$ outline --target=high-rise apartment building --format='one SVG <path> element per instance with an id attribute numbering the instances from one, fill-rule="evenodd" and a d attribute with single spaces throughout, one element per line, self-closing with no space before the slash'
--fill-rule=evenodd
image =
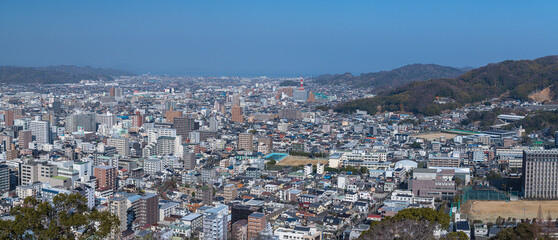
<path id="1" fill-rule="evenodd" d="M 231 121 L 234 122 L 238 123 L 242 123 L 244 122 L 244 118 L 243 114 L 242 109 L 239 105 L 234 105 L 231 110 Z"/>
<path id="2" fill-rule="evenodd" d="M 240 135 L 239 133 L 238 148 L 247 151 L 253 151 L 253 135 L 250 133 L 241 133 Z"/>
<path id="3" fill-rule="evenodd" d="M 182 139 L 186 140 L 185 139 L 189 138 L 189 133 L 194 130 L 196 130 L 196 123 L 194 118 L 188 117 L 176 117 L 175 119 L 174 117 L 173 128 L 176 129 L 176 135 L 182 136 Z"/>
<path id="4" fill-rule="evenodd" d="M 29 126 L 32 133 L 32 136 L 35 136 L 35 140 L 39 143 L 47 144 L 51 142 L 50 126 L 49 122 L 44 121 L 40 121 L 34 120 L 36 121 L 31 121 Z"/>
<path id="5" fill-rule="evenodd" d="M 194 151 L 190 151 L 186 149 L 184 149 L 183 157 L 184 163 L 184 169 L 187 170 L 191 170 L 195 169 L 196 165 L 196 155 Z M 185 146 L 184 148 L 186 148 Z"/>
<path id="6" fill-rule="evenodd" d="M 121 232 L 126 230 L 127 228 L 127 199 L 123 197 L 111 197 L 113 198 L 109 198 L 109 205 L 108 203 L 109 208 L 109 212 L 115 215 L 120 221 L 119 232 L 114 235 L 119 235 Z M 115 239 L 117 238 L 119 237 L 115 237 Z"/>
<path id="7" fill-rule="evenodd" d="M 14 114 L 13 110 L 5 110 L 4 113 L 4 122 L 5 126 L 13 126 L 14 122 Z"/>
<path id="8" fill-rule="evenodd" d="M 119 137 L 117 138 L 109 138 L 108 141 L 108 146 L 115 147 L 117 152 L 121 155 L 124 156 L 129 156 L 130 154 L 130 143 L 128 138 L 126 137 Z"/>
<path id="9" fill-rule="evenodd" d="M 207 210 L 204 212 L 203 229 L 203 239 L 208 240 L 219 240 L 228 239 L 228 229 L 229 221 L 228 206 L 222 205 Z"/>
<path id="10" fill-rule="evenodd" d="M 26 130 L 24 131 L 20 131 L 19 133 L 18 140 L 18 144 L 20 149 L 28 149 L 29 147 L 29 143 L 32 142 L 32 131 L 30 130 Z"/>
<path id="11" fill-rule="evenodd" d="M 159 218 L 158 195 L 154 194 L 148 194 L 140 198 L 138 207 L 136 215 L 137 220 L 141 227 L 148 224 L 153 225 L 159 223 Z"/>
<path id="12" fill-rule="evenodd" d="M 111 188 L 114 191 L 118 190 L 117 189 L 117 174 L 116 167 L 112 166 L 96 166 L 95 168 L 94 166 L 93 174 L 96 178 L 97 189 Z"/>
<path id="13" fill-rule="evenodd" d="M 0 192 L 4 193 L 10 190 L 10 171 L 8 166 L 4 164 L 2 165 L 0 165 Z"/>
<path id="14" fill-rule="evenodd" d="M 558 150 L 554 149 L 555 150 L 534 150 L 524 151 L 523 156 L 523 179 L 524 197 L 531 199 L 554 199 L 558 198 Z"/>

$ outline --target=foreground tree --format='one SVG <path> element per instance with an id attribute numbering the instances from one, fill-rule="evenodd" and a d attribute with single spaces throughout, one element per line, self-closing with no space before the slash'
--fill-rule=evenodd
<path id="1" fill-rule="evenodd" d="M 380 240 L 403 239 L 435 239 L 433 232 L 437 229 L 445 229 L 449 227 L 450 217 L 445 213 L 428 208 L 410 208 L 399 211 L 394 217 L 390 218 L 389 217 L 379 222 L 374 222 L 371 226 L 370 230 L 362 233 L 359 239 L 376 239 Z"/>
<path id="2" fill-rule="evenodd" d="M 29 197 L 25 199 L 22 205 L 14 207 L 11 211 L 11 215 L 16 219 L 12 220 L 0 220 L 0 239 L 102 239 L 106 237 L 113 231 L 117 231 L 120 222 L 118 218 L 108 212 L 100 212 L 95 209 L 89 210 L 86 204 L 87 200 L 82 196 L 78 194 L 59 194 L 53 198 L 53 202 L 43 202 L 33 197 Z"/>

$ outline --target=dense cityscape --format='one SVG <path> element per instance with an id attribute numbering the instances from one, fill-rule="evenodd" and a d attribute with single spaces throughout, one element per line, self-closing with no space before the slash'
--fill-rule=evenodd
<path id="1" fill-rule="evenodd" d="M 526 117 L 521 115 L 499 114 L 496 125 L 487 130 L 464 121 L 471 112 L 490 112 L 495 109 L 557 107 L 529 102 L 495 100 L 460 108 L 434 116 L 415 116 L 411 114 L 388 112 L 374 115 L 358 110 L 351 114 L 338 113 L 327 107 L 361 97 L 372 97 L 369 90 L 315 84 L 309 78 L 250 78 L 168 77 L 143 75 L 118 77 L 113 81 L 84 80 L 77 83 L 34 85 L 3 85 L 1 98 L 2 115 L 0 185 L 3 195 L 1 205 L 5 220 L 16 220 L 9 211 L 28 204 L 25 198 L 32 197 L 44 202 L 53 202 L 61 194 L 82 196 L 89 210 L 111 213 L 120 222 L 110 232 L 109 238 L 128 239 L 144 238 L 165 239 L 370 239 L 371 223 L 393 218 L 403 211 L 411 209 L 430 209 L 445 216 L 445 220 L 435 223 L 426 235 L 438 238 L 462 231 L 467 238 L 486 239 L 520 223 L 539 220 L 554 225 L 543 229 L 552 235 L 558 233 L 550 213 L 557 210 L 554 201 L 525 205 L 517 213 L 505 212 L 506 204 L 521 203 L 526 199 L 554 199 L 558 197 L 556 174 L 558 151 L 546 149 L 558 142 L 551 136 L 545 137 L 534 132 L 527 135 L 522 127 L 506 130 L 497 128 Z M 478 205 L 477 200 L 496 200 L 489 211 Z M 79 236 L 82 229 L 71 229 L 73 236 Z M 438 98 L 438 105 L 452 100 Z M 525 138 L 537 139 L 526 143 Z"/>
<path id="2" fill-rule="evenodd" d="M 485 240 L 558 240 L 558 30 L 558 1 L 384 1 L 368 0 L 334 1 L 259 0 L 213 1 L 164 0 L 154 1 L 1 1 L 0 6 L 0 240 Z"/>

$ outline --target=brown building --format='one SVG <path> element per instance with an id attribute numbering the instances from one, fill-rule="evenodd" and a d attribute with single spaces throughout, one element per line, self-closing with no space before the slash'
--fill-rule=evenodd
<path id="1" fill-rule="evenodd" d="M 235 105 L 232 107 L 231 120 L 233 122 L 241 123 L 244 122 L 244 117 L 242 112 L 242 108 L 238 105 Z"/>
<path id="2" fill-rule="evenodd" d="M 248 221 L 247 234 L 248 238 L 246 239 L 251 240 L 256 239 L 265 228 L 266 222 L 265 218 L 265 214 L 258 212 L 254 212 L 248 216 Z"/>
<path id="3" fill-rule="evenodd" d="M 182 136 L 182 140 L 190 139 L 189 138 L 189 133 L 194 130 L 196 130 L 196 123 L 194 118 L 188 117 L 175 117 L 173 121 L 173 128 L 176 129 L 176 135 Z"/>
<path id="4" fill-rule="evenodd" d="M 236 199 L 238 193 L 237 192 L 237 188 L 235 184 L 229 184 L 224 187 L 224 195 L 225 201 L 229 202 L 234 200 L 235 199 Z"/>
<path id="5" fill-rule="evenodd" d="M 115 95 L 115 87 L 111 87 L 109 91 L 109 96 L 114 97 L 115 97 L 116 93 Z"/>
<path id="6" fill-rule="evenodd" d="M 284 93 L 289 97 L 293 97 L 293 95 L 294 91 L 292 87 L 284 87 L 286 88 L 282 88 L 278 89 L 278 94 L 277 98 L 280 99 L 282 93 Z"/>
<path id="7" fill-rule="evenodd" d="M 238 145 L 238 149 L 241 149 L 247 151 L 253 151 L 253 135 L 250 133 L 241 133 L 240 135 L 239 133 Z"/>
<path id="8" fill-rule="evenodd" d="M 168 110 L 165 114 L 166 122 L 169 123 L 174 123 L 174 119 L 182 117 L 183 115 L 182 111 L 178 111 Z"/>
<path id="9" fill-rule="evenodd" d="M 94 169 L 94 173 L 92 174 L 96 177 L 97 185 L 97 189 L 106 188 L 112 188 L 114 192 L 115 191 L 117 190 L 117 182 L 116 175 L 117 177 L 116 167 L 110 166 L 96 166 Z"/>
<path id="10" fill-rule="evenodd" d="M 452 167 L 456 168 L 461 166 L 460 165 L 461 159 L 457 157 L 430 157 L 427 163 L 428 167 Z"/>
<path id="11" fill-rule="evenodd" d="M 142 126 L 144 122 L 144 118 L 143 115 L 142 115 L 138 112 L 132 117 L 133 119 L 133 126 L 137 127 L 141 127 Z"/>
<path id="12" fill-rule="evenodd" d="M 139 204 L 136 215 L 137 215 L 137 220 L 140 226 L 157 224 L 159 222 L 159 218 L 158 195 L 154 194 L 149 194 L 139 199 Z"/>
<path id="13" fill-rule="evenodd" d="M 4 112 L 4 116 L 5 126 L 13 126 L 14 122 L 14 112 L 11 110 L 5 110 Z"/>
<path id="14" fill-rule="evenodd" d="M 27 149 L 29 148 L 29 144 L 32 140 L 32 134 L 31 130 L 24 130 L 26 131 L 21 131 L 19 132 L 18 141 L 19 149 Z"/>

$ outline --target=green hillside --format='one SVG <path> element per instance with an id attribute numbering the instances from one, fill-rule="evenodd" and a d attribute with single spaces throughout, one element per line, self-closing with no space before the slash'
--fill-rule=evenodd
<path id="1" fill-rule="evenodd" d="M 374 98 L 360 99 L 344 103 L 334 107 L 337 112 L 351 112 L 357 109 L 366 110 L 373 115 L 378 111 L 402 111 L 430 115 L 439 114 L 441 111 L 493 98 L 507 98 L 527 100 L 529 95 L 548 87 L 550 88 L 550 100 L 555 101 L 557 97 L 556 84 L 558 80 L 558 56 L 548 56 L 534 60 L 506 61 L 494 64 L 472 70 L 454 79 L 436 79 L 420 82 L 413 82 L 381 94 Z M 443 104 L 436 103 L 437 98 L 448 99 L 447 103 Z"/>

